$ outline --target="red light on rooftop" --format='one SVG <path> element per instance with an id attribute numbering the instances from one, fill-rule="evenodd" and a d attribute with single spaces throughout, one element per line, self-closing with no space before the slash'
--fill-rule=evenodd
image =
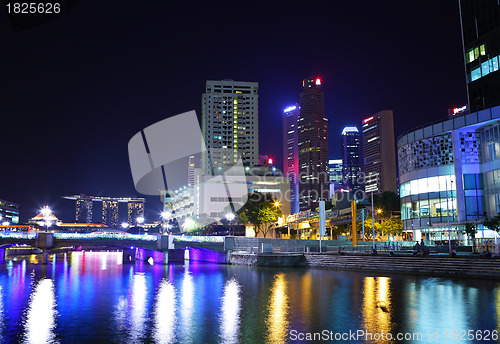
<path id="1" fill-rule="evenodd" d="M 321 79 L 320 78 L 316 78 L 315 80 L 315 84 L 317 85 L 321 85 Z"/>
<path id="2" fill-rule="evenodd" d="M 271 158 L 268 159 L 268 164 L 271 165 L 273 164 L 273 159 Z"/>
<path id="3" fill-rule="evenodd" d="M 363 120 L 364 125 L 365 124 L 370 121 L 373 120 L 374 117 L 372 116 L 368 118 Z"/>

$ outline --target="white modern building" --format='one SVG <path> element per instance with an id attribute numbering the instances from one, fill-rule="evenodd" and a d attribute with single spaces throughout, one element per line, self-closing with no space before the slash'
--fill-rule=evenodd
<path id="1" fill-rule="evenodd" d="M 219 166 L 223 169 L 227 166 L 237 163 L 240 157 L 244 166 L 253 166 L 258 164 L 259 152 L 258 107 L 258 83 L 237 81 L 225 79 L 220 81 L 210 80 L 206 82 L 206 89 L 202 96 L 202 130 L 209 159 L 204 159 L 203 167 L 207 174 L 219 173 Z"/>
<path id="2" fill-rule="evenodd" d="M 461 233 L 466 222 L 477 224 L 479 231 L 475 238 L 494 238 L 496 233 L 482 226 L 483 213 L 491 218 L 500 213 L 500 105 L 493 108 L 459 116 L 409 132 L 398 138 L 398 152 L 401 208 L 404 231 L 412 234 L 414 240 L 440 241 L 445 243 L 448 239 L 461 241 L 466 239 Z"/>

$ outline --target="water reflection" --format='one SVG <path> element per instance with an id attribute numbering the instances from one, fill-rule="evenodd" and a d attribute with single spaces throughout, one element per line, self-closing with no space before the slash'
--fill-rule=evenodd
<path id="1" fill-rule="evenodd" d="M 388 277 L 365 277 L 364 280 L 363 291 L 362 314 L 363 323 L 362 324 L 367 333 L 374 335 L 382 333 L 388 333 L 392 332 L 391 313 L 391 303 L 390 280 Z M 393 341 L 381 340 L 377 340 L 376 343 L 390 343 Z"/>
<path id="2" fill-rule="evenodd" d="M 225 285 L 221 302 L 222 302 L 221 309 L 221 337 L 222 343 L 227 344 L 238 343 L 238 338 L 240 323 L 241 300 L 240 295 L 240 286 L 235 278 L 231 278 Z"/>
<path id="3" fill-rule="evenodd" d="M 161 283 L 158 291 L 155 309 L 154 328 L 154 338 L 156 343 L 173 343 L 175 339 L 175 335 L 176 305 L 176 294 L 174 286 L 165 278 Z"/>
<path id="4" fill-rule="evenodd" d="M 56 305 L 53 281 L 50 279 L 41 279 L 37 284 L 30 298 L 28 309 L 24 325 L 25 329 L 24 338 L 24 343 L 36 344 L 37 343 L 55 343 L 55 335 L 54 331 L 55 327 Z"/>
<path id="5" fill-rule="evenodd" d="M 183 343 L 188 342 L 192 342 L 191 329 L 192 331 L 192 321 L 194 298 L 194 287 L 193 276 L 185 269 L 184 277 L 181 286 L 181 334 Z"/>
<path id="6" fill-rule="evenodd" d="M 266 343 L 284 343 L 288 332 L 289 321 L 288 320 L 288 303 L 287 288 L 285 276 L 283 273 L 279 273 L 275 277 L 271 291 L 269 303 L 269 314 L 266 322 L 268 335 Z"/>
<path id="7" fill-rule="evenodd" d="M 130 336 L 131 342 L 135 342 L 139 343 L 143 342 L 140 340 L 144 335 L 145 331 L 146 313 L 146 307 L 147 291 L 146 278 L 144 273 L 137 273 L 133 275 L 132 290 L 132 306 Z"/>

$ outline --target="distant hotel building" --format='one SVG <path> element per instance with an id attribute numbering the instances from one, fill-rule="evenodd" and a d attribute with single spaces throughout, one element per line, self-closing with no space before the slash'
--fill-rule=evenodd
<path id="1" fill-rule="evenodd" d="M 328 121 L 325 117 L 324 104 L 324 95 L 321 89 L 321 80 L 317 78 L 303 80 L 303 90 L 300 94 L 300 112 L 298 115 L 298 123 L 297 128 L 298 132 L 299 194 L 299 207 L 301 211 L 306 210 L 315 210 L 319 205 L 319 200 L 325 200 L 329 198 L 328 143 Z"/>
<path id="2" fill-rule="evenodd" d="M 299 186 L 298 181 L 299 173 L 298 150 L 298 141 L 297 122 L 300 110 L 298 104 L 295 104 L 284 109 L 283 120 L 283 158 L 284 174 L 290 181 L 290 193 L 291 213 L 294 214 L 299 212 L 299 201 L 298 197 L 299 193 Z"/>
<path id="3" fill-rule="evenodd" d="M 144 216 L 144 198 L 120 198 L 80 195 L 72 195 L 70 196 L 62 196 L 62 198 L 76 201 L 75 218 L 75 223 L 93 223 L 93 202 L 101 202 L 102 206 L 101 219 L 97 221 L 111 228 L 118 228 L 119 203 L 127 203 L 127 221 L 130 226 L 136 225 L 137 218 Z"/>
<path id="4" fill-rule="evenodd" d="M 9 201 L 3 200 L 0 199 L 0 224 L 7 222 L 10 224 L 15 224 L 19 223 L 19 205 L 15 203 Z"/>
<path id="5" fill-rule="evenodd" d="M 343 190 L 354 193 L 358 198 L 362 196 L 358 192 L 359 190 L 363 190 L 363 181 L 361 159 L 361 140 L 359 131 L 356 126 L 347 126 L 342 130 L 343 144 L 342 174 L 343 182 Z"/>
<path id="6" fill-rule="evenodd" d="M 343 164 L 342 163 L 342 159 L 336 159 L 332 160 L 329 160 L 329 168 L 330 192 L 330 196 L 337 191 L 339 191 L 342 187 L 342 168 Z"/>
<path id="7" fill-rule="evenodd" d="M 500 3 L 496 0 L 460 0 L 460 5 L 463 45 L 465 56 L 465 64 L 469 103 L 469 108 L 470 112 L 474 112 L 500 105 Z"/>
<path id="8" fill-rule="evenodd" d="M 206 84 L 206 89 L 202 96 L 202 131 L 207 149 L 209 161 L 203 159 L 203 168 L 208 173 L 217 173 L 225 167 L 237 163 L 240 156 L 244 165 L 253 166 L 258 164 L 259 154 L 258 107 L 258 82 L 245 82 L 229 80 L 215 81 L 208 80 Z"/>
<path id="9" fill-rule="evenodd" d="M 365 183 L 365 193 L 381 193 L 386 191 L 397 192 L 396 159 L 393 119 L 393 112 L 389 110 L 385 110 L 363 120 L 362 127 L 363 150 Z"/>

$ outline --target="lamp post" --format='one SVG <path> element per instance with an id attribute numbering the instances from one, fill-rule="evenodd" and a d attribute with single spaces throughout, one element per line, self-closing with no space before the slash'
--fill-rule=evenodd
<path id="1" fill-rule="evenodd" d="M 141 216 L 141 217 L 136 218 L 137 223 L 139 228 L 139 234 L 141 234 L 140 232 L 141 226 L 144 222 L 145 221 L 144 217 Z"/>
<path id="2" fill-rule="evenodd" d="M 229 222 L 229 232 L 231 236 L 232 222 L 233 221 L 235 217 L 234 213 L 229 213 L 225 215 L 225 217 Z M 234 236 L 234 233 L 233 234 Z"/>
<path id="3" fill-rule="evenodd" d="M 372 217 L 372 233 L 373 249 L 375 249 L 375 227 L 374 214 L 374 210 L 373 193 L 375 191 L 372 191 L 371 194 L 371 199 Z"/>
<path id="4" fill-rule="evenodd" d="M 446 182 L 446 207 L 448 211 L 448 251 L 451 252 L 451 236 L 450 219 L 450 206 L 448 192 L 448 182 Z M 453 182 L 451 179 L 451 186 L 453 189 Z"/>
<path id="5" fill-rule="evenodd" d="M 129 226 L 130 225 L 126 222 L 123 222 L 121 225 L 121 227 L 125 230 L 127 230 Z"/>
<path id="6" fill-rule="evenodd" d="M 172 213 L 167 211 L 163 211 L 161 214 L 161 215 L 163 222 L 162 226 L 163 230 L 164 233 L 166 229 L 167 229 L 169 225 L 169 221 L 172 215 Z"/>
<path id="7" fill-rule="evenodd" d="M 47 205 L 41 209 L 41 214 L 43 215 L 44 223 L 46 227 L 46 232 L 48 232 L 48 228 L 49 228 L 51 224 L 50 220 L 50 216 L 52 212 L 50 208 Z"/>

